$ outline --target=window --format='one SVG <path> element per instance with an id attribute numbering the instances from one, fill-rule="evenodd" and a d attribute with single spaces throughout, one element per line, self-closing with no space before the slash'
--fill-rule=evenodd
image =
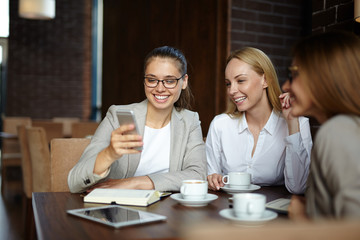
<path id="1" fill-rule="evenodd" d="M 101 107 L 102 103 L 101 99 L 102 83 L 102 49 L 103 27 L 103 0 L 93 0 L 93 20 L 92 24 L 93 28 L 92 41 L 92 97 L 91 101 L 92 109 L 91 120 L 101 121 Z"/>
<path id="2" fill-rule="evenodd" d="M 6 81 L 7 59 L 7 42 L 8 44 L 7 39 L 9 35 L 9 0 L 1 0 L 0 3 L 0 115 L 4 115 L 3 114 L 5 110 L 4 108 L 5 106 Z M 0 118 L 0 129 L 2 129 L 2 123 Z"/>
<path id="3" fill-rule="evenodd" d="M 4 37 L 7 38 L 9 35 L 9 0 L 1 0 L 0 3 L 0 37 Z"/>
<path id="4" fill-rule="evenodd" d="M 0 37 L 0 111 L 1 117 L 5 111 L 5 102 L 6 94 L 5 96 L 6 90 L 6 80 L 7 60 L 7 47 L 8 45 L 7 38 L 4 38 Z M 0 128 L 2 131 L 2 122 L 0 118 Z"/>

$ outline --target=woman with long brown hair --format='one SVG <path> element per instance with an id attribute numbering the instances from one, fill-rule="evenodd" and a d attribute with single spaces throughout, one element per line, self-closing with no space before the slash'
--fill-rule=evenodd
<path id="1" fill-rule="evenodd" d="M 283 89 L 290 92 L 293 99 L 291 113 L 296 116 L 304 114 L 315 117 L 321 126 L 317 133 L 312 154 L 312 159 L 308 182 L 308 187 L 304 197 L 294 196 L 289 207 L 290 216 L 295 219 L 328 217 L 333 218 L 360 217 L 360 38 L 349 32 L 329 32 L 308 37 L 302 40 L 295 45 L 293 53 L 293 60 L 291 68 L 292 76 L 284 85 Z"/>

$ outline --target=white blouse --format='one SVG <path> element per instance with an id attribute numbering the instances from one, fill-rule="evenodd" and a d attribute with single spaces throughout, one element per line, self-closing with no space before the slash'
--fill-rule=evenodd
<path id="1" fill-rule="evenodd" d="M 160 173 L 169 172 L 170 158 L 170 136 L 171 138 L 170 129 L 170 122 L 166 126 L 160 129 L 156 129 L 145 126 L 143 141 L 144 143 L 140 161 L 134 176 L 142 176 L 156 173 Z"/>
<path id="2" fill-rule="evenodd" d="M 300 132 L 293 134 L 289 136 L 286 120 L 273 111 L 265 126 L 260 132 L 254 154 L 251 157 L 254 143 L 254 139 L 248 127 L 245 114 L 240 118 L 231 118 L 226 114 L 221 114 L 215 117 L 211 123 L 206 140 L 206 151 L 208 166 L 208 174 L 218 173 L 223 175 L 233 171 L 246 172 L 251 173 L 253 184 L 266 186 L 273 185 L 281 185 L 285 183 L 286 188 L 291 192 L 295 194 L 300 194 L 305 192 L 306 183 L 309 170 L 312 141 L 309 122 L 308 118 L 300 117 L 299 120 Z"/>

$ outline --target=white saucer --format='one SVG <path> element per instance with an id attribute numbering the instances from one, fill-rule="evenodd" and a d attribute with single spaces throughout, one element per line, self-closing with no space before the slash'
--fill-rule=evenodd
<path id="1" fill-rule="evenodd" d="M 209 203 L 217 199 L 218 197 L 217 195 L 211 194 L 207 194 L 205 199 L 184 199 L 183 198 L 181 193 L 175 193 L 177 194 L 172 194 L 170 197 L 175 200 L 181 204 L 185 206 L 194 207 L 200 207 L 205 206 Z"/>
<path id="2" fill-rule="evenodd" d="M 263 215 L 261 218 L 257 219 L 253 219 L 239 218 L 234 215 L 234 213 L 233 209 L 229 209 L 231 208 L 227 209 L 224 209 L 219 212 L 220 215 L 225 218 L 230 220 L 235 221 L 238 223 L 246 224 L 251 225 L 255 225 L 262 224 L 268 221 L 275 219 L 278 215 L 277 213 L 269 210 L 265 210 Z"/>
<path id="3" fill-rule="evenodd" d="M 242 193 L 251 192 L 257 190 L 261 188 L 260 186 L 251 184 L 251 185 L 247 187 L 235 188 L 228 187 L 228 185 L 226 185 L 223 187 L 221 187 L 221 189 L 228 193 L 232 194 L 235 193 Z"/>

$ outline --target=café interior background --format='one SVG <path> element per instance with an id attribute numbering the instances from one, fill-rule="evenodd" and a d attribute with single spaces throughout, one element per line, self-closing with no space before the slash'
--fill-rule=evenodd
<path id="1" fill-rule="evenodd" d="M 27 116 L 38 119 L 49 119 L 55 117 L 76 117 L 86 120 L 100 120 L 111 104 L 125 104 L 142 101 L 145 97 L 143 90 L 143 59 L 150 50 L 161 45 L 170 45 L 180 48 L 188 59 L 190 82 L 195 98 L 193 109 L 199 112 L 204 136 L 214 116 L 224 111 L 226 106 L 226 97 L 223 79 L 226 58 L 231 51 L 244 46 L 253 46 L 261 49 L 270 56 L 276 67 L 281 84 L 286 78 L 286 68 L 290 63 L 289 53 L 294 42 L 299 38 L 314 32 L 341 29 L 358 32 L 359 27 L 353 20 L 353 0 L 323 1 L 300 0 L 291 1 L 281 0 L 272 1 L 234 0 L 104 0 L 56 0 L 56 17 L 51 20 L 35 20 L 20 18 L 18 12 L 19 0 L 10 0 L 9 5 L 9 35 L 1 38 L 2 53 L 1 96 L 0 110 L 2 116 Z M 103 15 L 99 13 L 103 6 Z"/>

